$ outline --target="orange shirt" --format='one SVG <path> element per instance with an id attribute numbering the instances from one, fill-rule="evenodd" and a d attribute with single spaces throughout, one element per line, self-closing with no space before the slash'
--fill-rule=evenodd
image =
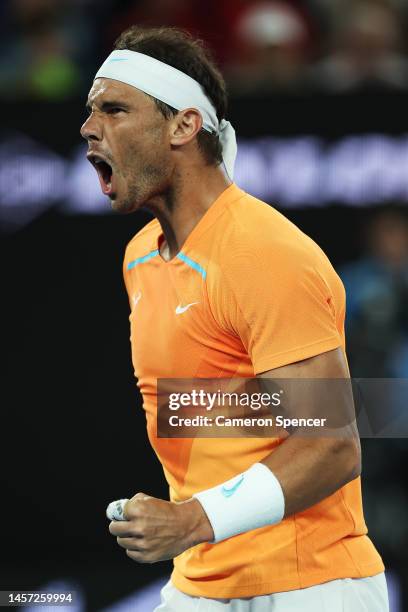
<path id="1" fill-rule="evenodd" d="M 270 438 L 166 439 L 157 437 L 157 378 L 213 378 L 248 377 L 344 346 L 345 295 L 343 285 L 325 255 L 315 243 L 275 209 L 231 185 L 216 200 L 194 228 L 176 257 L 167 262 L 158 254 L 162 231 L 155 219 L 142 229 L 127 246 L 124 267 L 124 276 L 132 310 L 130 315 L 132 358 L 146 413 L 149 439 L 163 467 L 173 501 L 187 500 L 194 493 L 217 485 L 243 471 L 273 451 L 282 441 Z M 214 598 L 248 597 L 301 588 L 343 577 L 367 577 L 383 571 L 384 567 L 380 557 L 368 537 L 362 509 L 360 478 L 357 478 L 311 508 L 283 520 L 280 524 L 246 532 L 216 544 L 204 543 L 189 549 L 175 558 L 172 580 L 176 587 L 188 594 Z"/>

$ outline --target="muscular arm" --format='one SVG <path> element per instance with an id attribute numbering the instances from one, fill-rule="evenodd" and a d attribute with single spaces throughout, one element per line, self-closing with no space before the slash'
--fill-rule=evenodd
<path id="1" fill-rule="evenodd" d="M 337 490 L 361 474 L 361 455 L 360 442 L 355 422 L 346 417 L 354 413 L 351 393 L 341 393 L 333 399 L 332 405 L 323 406 L 325 414 L 330 415 L 330 411 L 336 411 L 342 414 L 339 420 L 347 423 L 340 434 L 315 436 L 311 437 L 303 436 L 301 432 L 290 435 L 260 462 L 270 469 L 279 481 L 283 491 L 285 502 L 285 518 L 309 508 L 332 494 Z M 340 348 L 303 361 L 262 373 L 257 378 L 264 379 L 349 379 L 348 365 Z M 213 539 L 212 527 L 198 503 L 192 514 L 202 515 L 198 530 L 203 541 Z M 321 400 L 321 394 L 312 392 L 317 386 L 309 385 L 309 395 L 300 395 L 299 402 L 304 406 Z M 196 503 L 194 499 L 191 503 L 191 511 Z M 308 389 L 307 384 L 302 389 Z"/>
<path id="2" fill-rule="evenodd" d="M 356 428 L 349 427 L 347 437 L 306 437 L 291 435 L 276 449 L 261 461 L 277 476 L 283 490 L 285 499 L 285 516 L 289 516 L 316 504 L 359 475 L 361 471 L 361 461 L 360 442 Z M 305 378 L 310 379 L 321 378 L 328 379 L 341 378 L 345 379 L 349 377 L 347 364 L 340 348 L 303 361 L 263 373 L 259 378 L 283 379 Z M 351 407 L 345 407 L 346 412 Z"/>

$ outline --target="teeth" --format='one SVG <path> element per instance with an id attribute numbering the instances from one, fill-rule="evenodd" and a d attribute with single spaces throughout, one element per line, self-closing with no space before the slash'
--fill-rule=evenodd
<path id="1" fill-rule="evenodd" d="M 94 165 L 98 165 L 105 162 L 104 161 L 104 160 L 98 157 L 94 156 L 93 155 L 90 159 Z"/>

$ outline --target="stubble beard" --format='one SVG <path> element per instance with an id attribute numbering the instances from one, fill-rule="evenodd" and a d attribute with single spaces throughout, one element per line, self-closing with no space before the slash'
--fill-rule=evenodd
<path id="1" fill-rule="evenodd" d="M 143 205 L 143 198 L 139 189 L 136 183 L 129 183 L 127 189 L 127 191 L 125 195 L 121 197 L 119 195 L 113 199 L 112 199 L 111 203 L 112 209 L 116 212 L 123 214 L 127 214 L 131 213 L 135 211 Z"/>
<path id="2" fill-rule="evenodd" d="M 118 196 L 112 200 L 111 205 L 113 210 L 122 214 L 128 214 L 136 211 L 144 207 L 149 208 L 149 201 L 163 195 L 166 201 L 166 193 L 168 190 L 168 186 L 166 178 L 165 163 L 147 164 L 137 176 L 132 172 L 122 175 L 121 179 L 126 185 L 126 193 L 122 196 Z"/>

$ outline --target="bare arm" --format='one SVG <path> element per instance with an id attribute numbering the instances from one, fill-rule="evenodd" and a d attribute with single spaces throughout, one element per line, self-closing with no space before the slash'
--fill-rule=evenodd
<path id="1" fill-rule="evenodd" d="M 261 461 L 277 476 L 283 490 L 285 499 L 285 516 L 289 516 L 316 504 L 359 475 L 361 471 L 361 460 L 360 443 L 357 430 L 349 428 L 350 434 L 343 438 L 337 436 L 308 438 L 294 435 L 290 436 L 276 449 Z M 340 378 L 347 379 L 349 375 L 347 366 L 342 350 L 337 349 L 309 359 L 261 374 L 260 378 L 306 378 L 310 379 L 321 378 L 329 379 Z"/>
<path id="2" fill-rule="evenodd" d="M 282 443 L 260 462 L 271 470 L 281 485 L 285 501 L 285 518 L 304 510 L 326 498 L 343 486 L 360 475 L 361 469 L 361 452 L 358 432 L 354 419 L 354 408 L 351 393 L 339 393 L 328 405 L 323 406 L 326 415 L 330 415 L 331 410 L 341 413 L 339 421 L 347 425 L 340 430 L 335 430 L 335 435 L 327 435 L 327 430 L 318 435 L 307 437 L 297 432 L 285 438 Z M 300 362 L 265 372 L 259 375 L 258 379 L 295 379 L 325 379 L 330 381 L 334 379 L 349 379 L 348 367 L 342 350 L 339 348 Z M 202 520 L 198 523 L 201 535 L 209 540 L 214 536 L 209 522 L 199 503 L 192 514 L 202 515 Z M 299 404 L 312 405 L 321 400 L 321 395 L 313 390 L 313 385 L 304 385 L 304 390 L 309 389 L 308 395 L 299 396 Z M 191 511 L 196 502 L 194 499 L 191 503 Z M 347 384 L 342 384 L 340 388 L 344 389 Z"/>

